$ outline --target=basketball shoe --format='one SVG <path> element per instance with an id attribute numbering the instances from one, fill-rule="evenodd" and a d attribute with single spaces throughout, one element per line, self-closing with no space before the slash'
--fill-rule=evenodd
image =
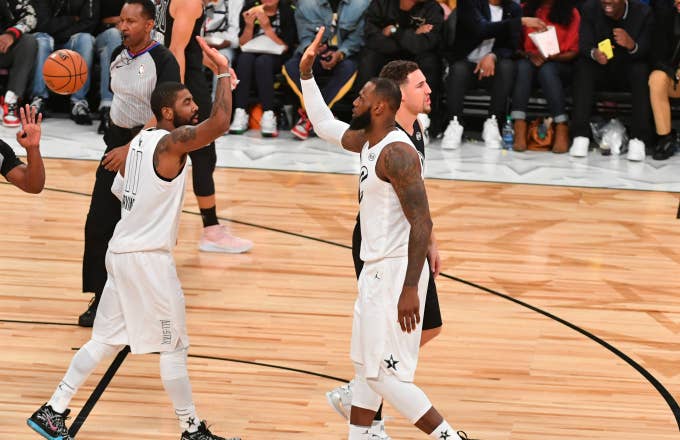
<path id="1" fill-rule="evenodd" d="M 55 411 L 46 403 L 39 408 L 27 421 L 28 426 L 48 440 L 71 440 L 65 421 L 68 417 L 70 410 L 66 409 L 63 413 L 58 413 Z"/>
<path id="2" fill-rule="evenodd" d="M 216 225 L 205 227 L 199 245 L 199 250 L 205 252 L 238 253 L 244 253 L 251 249 L 253 245 L 252 241 L 234 236 L 225 225 Z"/>
<path id="3" fill-rule="evenodd" d="M 353 380 L 347 384 L 338 387 L 326 393 L 327 400 L 329 404 L 339 415 L 348 420 L 350 415 L 351 408 Z M 391 440 L 391 437 L 385 432 L 384 421 L 382 420 L 374 420 L 371 427 L 369 428 L 369 432 L 371 435 L 371 440 Z"/>
<path id="4" fill-rule="evenodd" d="M 190 433 L 188 431 L 184 431 L 181 436 L 181 440 L 241 440 L 237 437 L 232 437 L 228 439 L 218 436 L 212 433 L 208 428 L 205 421 L 201 421 L 197 431 Z"/>

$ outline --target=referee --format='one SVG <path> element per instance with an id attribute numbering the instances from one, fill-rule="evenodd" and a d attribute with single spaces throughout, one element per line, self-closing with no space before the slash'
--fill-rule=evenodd
<path id="1" fill-rule="evenodd" d="M 113 96 L 110 112 L 110 126 L 105 135 L 106 151 L 98 168 L 85 228 L 85 245 L 83 259 L 83 292 L 93 292 L 94 296 L 87 309 L 79 318 L 79 326 L 89 327 L 93 325 L 97 307 L 107 278 L 105 259 L 108 243 L 121 216 L 120 202 L 110 191 L 116 172 L 124 165 L 130 141 L 145 126 L 155 126 L 155 121 L 150 104 L 150 97 L 157 84 L 168 81 L 180 82 L 179 66 L 171 52 L 162 45 L 152 39 L 151 35 L 155 21 L 155 6 L 152 0 L 126 0 L 121 11 L 119 29 L 122 35 L 122 45 L 112 52 L 110 68 L 111 77 L 110 84 Z"/>

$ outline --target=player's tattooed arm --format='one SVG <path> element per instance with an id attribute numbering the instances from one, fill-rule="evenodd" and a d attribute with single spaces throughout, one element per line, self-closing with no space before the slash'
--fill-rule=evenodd
<path id="1" fill-rule="evenodd" d="M 187 153 L 173 154 L 169 153 L 174 143 L 185 142 L 183 139 L 188 140 L 195 137 L 195 127 L 189 126 L 182 126 L 160 139 L 154 151 L 153 160 L 154 170 L 162 177 L 168 179 L 174 179 L 180 172 L 186 160 Z"/>
<path id="2" fill-rule="evenodd" d="M 391 183 L 400 201 L 404 214 L 411 226 L 408 247 L 408 260 L 406 274 L 398 305 L 398 317 L 402 330 L 408 332 L 415 330 L 417 325 L 420 321 L 419 309 L 418 284 L 428 250 L 432 226 L 427 196 L 422 175 L 422 167 L 420 158 L 415 149 L 405 143 L 397 142 L 386 147 L 381 154 L 376 165 L 376 174 L 382 179 Z"/>

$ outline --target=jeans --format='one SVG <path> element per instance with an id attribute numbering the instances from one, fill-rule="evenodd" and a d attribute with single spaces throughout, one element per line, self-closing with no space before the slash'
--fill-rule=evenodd
<path id="1" fill-rule="evenodd" d="M 547 101 L 550 114 L 554 119 L 555 124 L 567 122 L 568 118 L 565 108 L 565 99 L 564 86 L 571 76 L 572 68 L 572 63 L 548 61 L 538 68 L 527 59 L 520 59 L 517 63 L 517 74 L 512 97 L 511 118 L 525 120 L 529 100 L 534 82 L 534 76 L 536 75 L 541 88 Z"/>
<path id="2" fill-rule="evenodd" d="M 37 43 L 35 37 L 31 34 L 23 34 L 19 40 L 15 42 L 5 54 L 0 54 L 0 67 L 9 68 L 9 77 L 7 89 L 15 94 L 21 99 L 26 92 L 31 71 L 33 67 L 32 63 L 23 60 L 34 60 L 37 52 Z"/>
<path id="3" fill-rule="evenodd" d="M 330 71 L 323 68 L 319 57 L 317 57 L 312 67 L 312 70 L 315 77 L 324 76 L 329 76 L 328 80 L 323 86 L 321 93 L 325 102 L 331 107 L 348 93 L 354 83 L 356 77 L 357 67 L 356 62 L 350 58 L 345 59 L 341 61 Z M 299 64 L 301 57 L 301 53 L 295 53 L 285 64 L 283 68 L 283 73 L 289 85 L 295 94 L 299 97 L 302 104 L 304 105 L 301 91 Z"/>
<path id="4" fill-rule="evenodd" d="M 240 82 L 234 93 L 234 108 L 240 108 L 247 109 L 249 96 L 252 83 L 254 80 L 256 86 L 259 100 L 262 106 L 263 111 L 273 110 L 274 98 L 274 76 L 281 70 L 282 64 L 282 56 L 263 53 L 252 53 L 244 52 L 239 55 L 235 70 Z"/>
<path id="5" fill-rule="evenodd" d="M 219 52 L 229 60 L 229 64 L 232 68 L 234 66 L 235 50 L 230 47 L 219 49 Z M 212 90 L 211 97 L 214 102 L 217 83 L 217 76 L 213 74 L 212 77 Z"/>
<path id="6" fill-rule="evenodd" d="M 120 33 L 114 26 L 97 35 L 95 39 L 95 48 L 99 57 L 99 61 L 101 69 L 100 82 L 100 99 L 99 111 L 104 107 L 110 107 L 113 99 L 113 94 L 110 88 L 110 71 L 111 55 L 114 49 L 121 45 L 122 41 Z"/>
<path id="7" fill-rule="evenodd" d="M 33 86 L 32 97 L 40 97 L 44 99 L 48 98 L 48 91 L 42 75 L 42 69 L 45 62 L 49 55 L 56 49 L 68 49 L 76 51 L 83 57 L 88 69 L 88 74 L 87 79 L 83 87 L 71 96 L 71 101 L 75 102 L 86 99 L 90 86 L 91 77 L 90 73 L 92 69 L 94 54 L 94 38 L 91 34 L 85 33 L 78 33 L 71 36 L 67 42 L 55 45 L 54 40 L 49 34 L 39 32 L 35 34 L 38 44 L 38 51 L 36 60 Z"/>
<path id="8" fill-rule="evenodd" d="M 512 59 L 499 58 L 496 63 L 494 76 L 488 77 L 478 80 L 474 71 L 476 64 L 465 59 L 454 62 L 450 65 L 448 76 L 446 80 L 447 90 L 447 101 L 450 120 L 455 115 L 459 120 L 463 120 L 464 102 L 465 94 L 473 83 L 484 88 L 489 92 L 491 100 L 489 108 L 489 115 L 495 115 L 499 125 L 503 123 L 506 119 L 507 102 L 512 90 L 515 74 L 515 63 Z"/>

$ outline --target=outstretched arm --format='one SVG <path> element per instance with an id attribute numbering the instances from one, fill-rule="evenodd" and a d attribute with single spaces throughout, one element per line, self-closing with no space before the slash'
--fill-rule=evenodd
<path id="1" fill-rule="evenodd" d="M 35 108 L 28 105 L 20 109 L 20 116 L 22 127 L 16 136 L 18 143 L 27 151 L 27 165 L 19 165 L 7 173 L 6 177 L 8 181 L 24 191 L 30 193 L 40 193 L 44 187 L 45 181 L 45 173 L 43 161 L 40 153 L 39 146 L 41 134 L 41 128 L 42 114 L 36 114 Z"/>
<path id="2" fill-rule="evenodd" d="M 321 26 L 312 42 L 306 49 L 301 58 L 299 68 L 300 68 L 301 88 L 307 113 L 316 133 L 321 138 L 352 152 L 360 152 L 365 142 L 364 130 L 358 131 L 349 130 L 349 124 L 336 119 L 324 100 L 312 74 L 312 69 L 316 56 L 317 50 L 324 33 L 325 28 Z"/>
<path id="3" fill-rule="evenodd" d="M 174 178 L 184 163 L 186 154 L 209 144 L 228 130 L 230 124 L 232 109 L 232 90 L 230 81 L 229 64 L 227 58 L 217 50 L 208 46 L 204 39 L 200 37 L 196 37 L 204 53 L 216 67 L 215 75 L 224 75 L 218 79 L 215 98 L 210 115 L 206 120 L 195 126 L 187 125 L 176 128 L 170 133 L 161 138 L 154 153 L 154 166 L 160 175 L 167 178 Z"/>
<path id="4" fill-rule="evenodd" d="M 377 175 L 382 179 L 390 182 L 400 201 L 405 216 L 411 226 L 409 237 L 407 270 L 401 295 L 398 304 L 398 317 L 402 330 L 408 332 L 414 331 L 420 320 L 419 309 L 418 284 L 428 250 L 432 229 L 432 223 L 430 215 L 428 201 L 422 174 L 422 167 L 419 156 L 414 148 L 402 142 L 396 142 L 386 147 L 380 155 L 376 168 Z"/>

